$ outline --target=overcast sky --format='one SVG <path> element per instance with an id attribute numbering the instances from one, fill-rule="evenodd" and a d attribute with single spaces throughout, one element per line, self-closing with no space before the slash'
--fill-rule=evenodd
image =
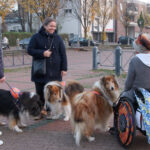
<path id="1" fill-rule="evenodd" d="M 140 1 L 150 3 L 150 0 L 138 0 Z"/>

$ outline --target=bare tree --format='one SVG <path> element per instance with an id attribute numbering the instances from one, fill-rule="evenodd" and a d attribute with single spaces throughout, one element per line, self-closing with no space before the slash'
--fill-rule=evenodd
<path id="1" fill-rule="evenodd" d="M 106 35 L 105 30 L 107 25 L 112 18 L 115 17 L 115 13 L 113 12 L 115 12 L 115 8 L 116 8 L 115 4 L 113 4 L 113 0 L 98 0 L 97 3 L 96 12 L 97 12 L 96 14 L 98 18 L 98 25 L 101 27 L 102 31 L 101 37 L 102 41 L 103 44 L 106 37 Z"/>
<path id="2" fill-rule="evenodd" d="M 84 37 L 87 38 L 87 33 L 89 30 L 93 20 L 94 20 L 95 12 L 95 4 L 96 0 L 74 0 L 76 1 L 72 1 L 73 16 L 80 21 L 81 24 L 83 28 L 84 32 Z"/>
<path id="3" fill-rule="evenodd" d="M 33 14 L 29 12 L 27 14 L 27 21 L 28 19 L 27 23 L 28 21 L 29 31 L 32 32 L 33 30 L 32 26 L 33 20 Z"/>
<path id="4" fill-rule="evenodd" d="M 25 26 L 27 15 L 27 13 L 26 13 L 24 8 L 18 3 L 18 13 L 19 19 L 22 29 L 23 32 L 27 31 L 25 30 Z"/>
<path id="5" fill-rule="evenodd" d="M 33 13 L 37 15 L 41 21 L 42 23 L 43 21 L 46 17 L 51 17 L 52 15 L 55 19 L 58 13 L 58 11 L 62 5 L 64 0 L 59 1 L 61 0 L 18 0 L 20 4 L 25 10 L 26 12 L 30 12 L 30 14 L 34 14 Z"/>
<path id="6" fill-rule="evenodd" d="M 146 27 L 150 27 L 150 13 L 148 13 L 147 11 L 143 13 L 145 14 L 142 16 L 144 16 L 145 26 Z"/>
<path id="7" fill-rule="evenodd" d="M 130 1 L 133 3 L 129 3 L 125 0 L 121 3 L 120 2 L 120 6 L 118 12 L 119 10 L 118 15 L 119 13 L 118 17 L 120 18 L 118 18 L 121 22 L 123 25 L 125 29 L 125 35 L 128 36 L 128 29 L 131 22 L 133 21 L 131 16 L 134 16 L 131 14 L 135 12 L 133 11 L 136 11 L 136 7 L 134 3 L 134 1 Z"/>

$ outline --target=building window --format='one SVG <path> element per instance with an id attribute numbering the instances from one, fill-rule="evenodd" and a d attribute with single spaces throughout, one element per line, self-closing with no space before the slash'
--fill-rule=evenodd
<path id="1" fill-rule="evenodd" d="M 71 14 L 72 13 L 72 9 L 65 9 L 64 12 L 66 14 Z"/>

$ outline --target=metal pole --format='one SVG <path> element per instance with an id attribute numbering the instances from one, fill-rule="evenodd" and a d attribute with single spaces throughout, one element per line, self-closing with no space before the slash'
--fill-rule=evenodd
<path id="1" fill-rule="evenodd" d="M 0 48 L 2 48 L 2 18 L 0 16 Z"/>
<path id="2" fill-rule="evenodd" d="M 99 58 L 98 60 L 99 54 L 98 56 L 99 52 L 99 51 L 97 47 L 95 46 L 93 49 L 93 68 L 91 69 L 96 70 L 97 69 L 99 62 Z"/>
<path id="3" fill-rule="evenodd" d="M 120 76 L 121 72 L 121 47 L 119 46 L 117 46 L 115 50 L 115 72 L 117 76 Z"/>

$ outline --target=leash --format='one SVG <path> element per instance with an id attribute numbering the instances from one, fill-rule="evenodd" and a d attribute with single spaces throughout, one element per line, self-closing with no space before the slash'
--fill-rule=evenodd
<path id="1" fill-rule="evenodd" d="M 6 81 L 5 82 L 10 89 L 13 90 L 9 83 Z"/>
<path id="2" fill-rule="evenodd" d="M 12 94 L 12 92 L 15 94 L 17 93 L 14 90 L 7 81 L 4 82 L 7 84 L 7 86 L 10 88 L 10 93 L 12 96 L 14 100 L 13 100 L 13 103 L 14 103 L 18 110 L 20 110 L 20 107 L 19 107 L 19 97 L 20 95 L 19 94 L 17 98 L 14 97 L 14 95 Z M 13 91 L 11 92 L 11 90 Z M 19 89 L 18 90 L 19 90 Z M 15 101 L 14 101 L 15 100 Z"/>

